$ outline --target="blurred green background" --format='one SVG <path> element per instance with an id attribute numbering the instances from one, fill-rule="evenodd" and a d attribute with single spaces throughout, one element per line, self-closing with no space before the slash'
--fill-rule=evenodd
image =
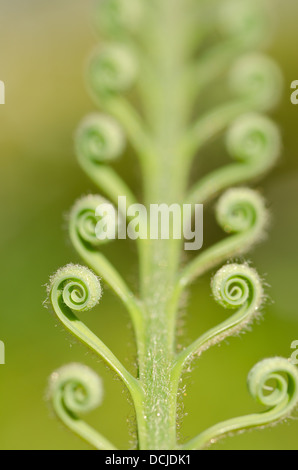
<path id="1" fill-rule="evenodd" d="M 68 242 L 63 217 L 78 196 L 96 190 L 77 166 L 73 150 L 73 134 L 80 119 L 95 108 L 84 87 L 83 69 L 86 58 L 97 40 L 92 19 L 94 2 L 89 0 L 0 0 L 0 79 L 6 83 L 6 105 L 0 107 L 0 117 L 1 273 L 0 339 L 6 343 L 6 366 L 0 366 L 0 449 L 86 449 L 85 445 L 61 426 L 54 418 L 45 400 L 45 392 L 48 377 L 54 369 L 66 363 L 77 361 L 90 365 L 103 377 L 105 385 L 105 399 L 102 407 L 88 419 L 120 448 L 129 448 L 132 444 L 129 432 L 133 427 L 133 414 L 122 386 L 104 366 L 66 335 L 49 312 L 42 305 L 45 295 L 45 285 L 50 274 L 66 263 L 80 261 Z M 247 392 L 246 377 L 252 366 L 262 358 L 277 355 L 289 357 L 291 342 L 298 339 L 297 285 L 298 265 L 297 235 L 298 167 L 297 155 L 298 139 L 298 108 L 290 103 L 290 83 L 298 78 L 297 48 L 298 36 L 296 21 L 298 6 L 296 0 L 272 1 L 278 21 L 276 35 L 269 52 L 282 66 L 286 84 L 284 98 L 273 117 L 281 127 L 284 141 L 283 157 L 274 171 L 260 185 L 274 216 L 268 240 L 256 248 L 249 258 L 270 285 L 264 319 L 253 327 L 253 331 L 207 351 L 186 380 L 187 390 L 180 432 L 186 438 L 221 420 L 259 410 Z M 125 310 L 107 288 L 99 309 L 86 315 L 86 321 L 124 362 L 130 368 L 135 356 L 133 337 Z M 214 304 L 210 294 L 210 274 L 194 285 L 190 293 L 188 311 L 184 319 L 183 343 L 196 337 L 198 333 L 222 320 L 225 312 Z M 287 423 L 262 431 L 255 431 L 224 440 L 216 445 L 215 449 L 298 449 L 298 421 L 291 419 Z M 104 249 L 129 282 L 134 283 L 137 268 L 134 246 L 116 243 Z M 132 186 L 137 187 L 138 174 L 129 151 L 117 168 Z M 210 209 L 210 215 L 206 214 L 205 237 L 211 239 L 218 237 Z M 218 155 L 215 146 L 209 155 Z"/>

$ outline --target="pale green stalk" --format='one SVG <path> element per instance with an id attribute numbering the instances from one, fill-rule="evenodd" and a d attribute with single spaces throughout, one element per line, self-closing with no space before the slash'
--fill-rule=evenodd
<path id="1" fill-rule="evenodd" d="M 192 359 L 228 336 L 239 333 L 259 314 L 263 299 L 262 283 L 256 271 L 244 264 L 227 264 L 213 278 L 212 287 L 215 300 L 228 309 L 237 309 L 235 313 L 204 334 L 178 354 L 176 350 L 176 333 L 178 313 L 183 291 L 202 274 L 247 251 L 264 237 L 268 216 L 264 201 L 256 191 L 241 187 L 229 189 L 233 184 L 238 186 L 261 176 L 275 163 L 281 148 L 278 129 L 271 121 L 260 113 L 270 109 L 276 100 L 280 89 L 280 72 L 272 60 L 261 54 L 251 53 L 263 34 L 262 2 L 251 0 L 228 0 L 212 2 L 212 11 L 219 12 L 219 17 L 210 15 L 209 4 L 202 0 L 102 0 L 100 8 L 100 23 L 110 42 L 99 47 L 90 58 L 87 79 L 91 94 L 102 111 L 84 119 L 76 135 L 76 151 L 81 166 L 97 186 L 115 204 L 119 196 L 126 196 L 129 205 L 139 201 L 128 186 L 109 165 L 123 153 L 126 135 L 140 163 L 143 185 L 143 202 L 148 210 L 151 204 L 165 204 L 206 203 L 225 190 L 217 205 L 216 215 L 218 223 L 229 236 L 195 256 L 182 267 L 183 240 L 139 239 L 137 243 L 139 258 L 139 292 L 135 293 L 101 252 L 102 241 L 96 236 L 97 206 L 106 201 L 100 196 L 87 196 L 76 203 L 69 216 L 69 233 L 73 246 L 87 265 L 110 286 L 126 307 L 133 325 L 137 344 L 138 375 L 133 377 L 108 347 L 74 315 L 93 307 L 99 301 L 101 290 L 98 278 L 86 268 L 67 266 L 52 277 L 49 289 L 49 299 L 56 315 L 67 329 L 107 363 L 120 377 L 130 392 L 135 407 L 139 450 L 201 449 L 230 432 L 272 423 L 291 413 L 298 401 L 297 391 L 298 371 L 281 358 L 271 359 L 258 364 L 249 377 L 249 391 L 269 410 L 263 414 L 234 419 L 214 426 L 193 439 L 183 447 L 179 446 L 176 433 L 177 401 L 182 373 Z M 76 367 L 56 372 L 56 380 L 50 390 L 55 411 L 65 424 L 96 448 L 113 450 L 114 446 L 78 418 L 79 404 L 89 397 L 79 380 L 92 376 Z M 238 162 L 222 167 L 203 177 L 189 190 L 189 179 L 194 158 L 210 140 L 226 131 L 227 152 Z M 227 100 L 204 114 L 196 111 L 196 98 L 202 94 L 208 84 L 228 69 Z M 224 36 L 223 43 L 214 46 L 198 61 L 192 56 L 218 20 Z M 141 109 L 136 111 L 128 96 L 122 96 L 134 86 Z M 274 378 L 277 385 L 268 396 L 263 396 L 267 381 Z M 232 22 L 229 10 L 238 12 Z M 86 387 L 97 380 L 91 377 Z M 202 27 L 198 33 L 197 20 Z"/>

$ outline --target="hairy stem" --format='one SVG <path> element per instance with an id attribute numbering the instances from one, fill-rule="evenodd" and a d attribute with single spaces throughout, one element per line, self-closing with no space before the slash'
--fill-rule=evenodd
<path id="1" fill-rule="evenodd" d="M 146 424 L 145 435 L 141 436 L 140 447 L 144 449 L 172 449 L 176 447 L 176 400 L 177 390 L 171 382 L 171 370 L 174 358 L 175 344 L 175 325 L 173 317 L 169 314 L 176 274 L 179 266 L 181 247 L 181 240 L 151 240 L 142 240 L 141 255 L 141 297 L 145 306 L 145 321 L 144 354 L 139 357 L 140 379 L 145 393 L 144 412 Z M 148 121 L 154 115 L 154 122 L 151 122 L 152 138 L 155 150 L 154 155 L 155 160 L 150 173 L 146 175 L 145 200 L 147 207 L 151 204 L 165 204 L 182 203 L 184 195 L 187 177 L 181 156 L 177 150 L 185 123 L 184 107 L 182 103 L 185 99 L 181 74 L 183 56 L 181 49 L 184 25 L 181 19 L 182 0 L 161 0 L 159 4 L 160 13 L 151 20 L 150 26 L 154 31 L 158 46 L 151 55 L 151 69 L 155 72 L 154 91 L 155 98 L 154 102 L 144 99 L 144 106 Z"/>

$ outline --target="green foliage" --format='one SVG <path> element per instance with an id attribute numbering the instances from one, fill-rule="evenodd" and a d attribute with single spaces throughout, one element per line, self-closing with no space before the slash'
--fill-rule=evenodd
<path id="1" fill-rule="evenodd" d="M 289 415 L 298 402 L 298 370 L 285 359 L 277 358 L 261 361 L 251 372 L 248 379 L 249 391 L 268 410 L 263 413 L 238 418 L 213 426 L 182 446 L 178 443 L 176 434 L 177 402 L 182 374 L 189 364 L 208 348 L 241 331 L 259 315 L 264 297 L 262 283 L 256 271 L 246 264 L 225 264 L 212 279 L 212 289 L 215 300 L 226 309 L 235 309 L 234 313 L 219 325 L 204 334 L 182 351 L 177 352 L 176 341 L 177 319 L 183 293 L 191 283 L 208 271 L 246 252 L 265 235 L 268 215 L 263 198 L 256 191 L 240 186 L 261 176 L 273 166 L 279 155 L 281 146 L 279 132 L 274 123 L 262 114 L 276 104 L 281 88 L 280 70 L 270 58 L 253 51 L 265 36 L 267 11 L 263 1 L 241 0 L 210 1 L 198 0 L 105 0 L 100 3 L 97 15 L 101 31 L 109 40 L 92 54 L 86 75 L 90 92 L 103 113 L 86 117 L 76 134 L 76 150 L 80 165 L 102 192 L 115 204 L 119 196 L 126 196 L 130 205 L 138 201 L 136 196 L 109 164 L 124 152 L 124 133 L 139 160 L 143 181 L 143 202 L 147 207 L 153 203 L 206 203 L 220 195 L 216 208 L 216 219 L 228 236 L 215 245 L 204 250 L 185 264 L 182 260 L 183 240 L 137 240 L 139 259 L 139 290 L 133 293 L 125 281 L 101 251 L 101 244 L 94 234 L 97 221 L 96 208 L 103 200 L 101 196 L 88 196 L 78 201 L 70 213 L 69 232 L 72 243 L 82 259 L 96 275 L 87 268 L 70 265 L 60 270 L 50 279 L 49 300 L 56 315 L 66 329 L 104 360 L 121 378 L 129 391 L 135 408 L 139 449 L 200 449 L 233 432 L 273 423 Z M 98 449 L 114 449 L 113 445 L 82 421 L 78 414 L 91 410 L 101 402 L 102 385 L 92 372 L 78 364 L 62 368 L 52 375 L 50 394 L 56 414 L 69 428 Z M 100 299 L 101 289 L 97 276 L 111 287 L 127 308 L 133 324 L 137 346 L 138 374 L 134 377 L 104 343 L 77 318 L 76 313 L 92 308 Z M 236 161 L 213 171 L 189 188 L 189 177 L 194 159 L 208 142 L 222 133 L 226 134 L 227 151 Z M 209 104 L 207 111 L 198 113 L 197 105 L 210 82 L 222 76 L 226 98 L 217 105 Z M 135 94 L 140 104 L 140 111 L 133 106 Z M 273 379 L 275 384 L 268 395 L 265 391 Z"/>

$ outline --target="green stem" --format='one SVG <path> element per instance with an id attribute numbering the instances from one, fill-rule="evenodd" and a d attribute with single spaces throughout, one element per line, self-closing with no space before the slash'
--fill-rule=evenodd
<path id="1" fill-rule="evenodd" d="M 139 357 L 140 381 L 144 389 L 143 418 L 144 429 L 140 434 L 140 449 L 176 449 L 176 412 L 177 386 L 170 380 L 175 354 L 175 315 L 172 315 L 174 287 L 180 262 L 181 240 L 141 240 L 140 278 L 141 296 L 144 307 L 144 351 Z M 151 128 L 154 151 L 152 164 L 144 179 L 146 183 L 145 190 L 145 203 L 148 209 L 150 204 L 182 204 L 187 184 L 187 173 L 182 156 L 178 149 L 186 124 L 186 108 L 190 109 L 182 75 L 184 52 L 182 47 L 185 25 L 181 18 L 185 6 L 181 0 L 160 0 L 158 6 L 160 14 L 152 16 L 150 26 L 156 41 L 156 49 L 150 42 L 152 75 L 149 93 L 147 87 L 143 89 L 143 97 L 144 111 Z"/>

